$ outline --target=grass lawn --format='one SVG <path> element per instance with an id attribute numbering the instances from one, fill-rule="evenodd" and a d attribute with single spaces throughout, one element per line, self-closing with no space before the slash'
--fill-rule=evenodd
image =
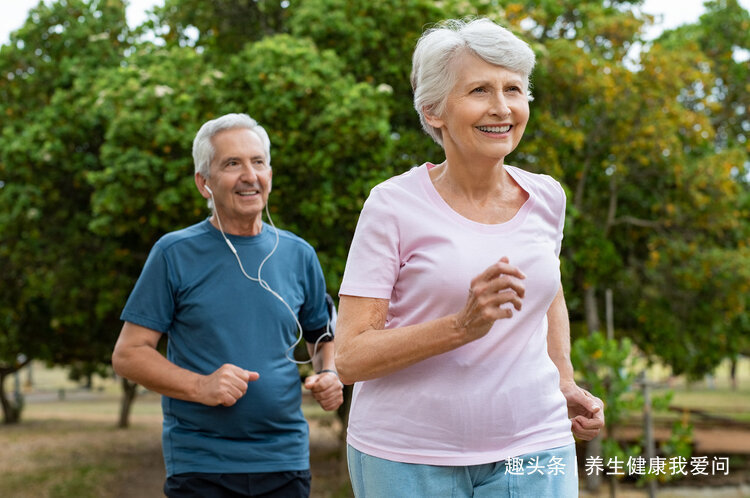
<path id="1" fill-rule="evenodd" d="M 117 429 L 121 390 L 120 383 L 113 379 L 94 378 L 91 389 L 83 389 L 80 384 L 69 380 L 63 369 L 48 369 L 40 364 L 33 364 L 30 386 L 27 370 L 21 373 L 18 379 L 26 400 L 21 424 L 0 426 L 0 498 L 140 498 L 163 497 L 164 467 L 161 450 L 161 413 L 160 396 L 142 389 L 132 408 L 129 429 Z M 302 408 L 311 425 L 311 456 L 313 476 L 313 498 L 347 498 L 352 496 L 339 444 L 340 424 L 334 415 L 324 411 L 315 403 L 306 403 Z M 13 392 L 13 381 L 7 381 L 6 390 Z"/>
<path id="2" fill-rule="evenodd" d="M 133 496 L 122 492 L 129 481 L 134 483 L 142 477 L 142 468 L 160 468 L 163 476 L 159 416 L 134 417 L 132 428 L 124 430 L 115 428 L 117 404 L 112 402 L 92 402 L 58 401 L 36 405 L 30 402 L 25 409 L 22 424 L 0 427 L 0 466 L 3 470 L 0 476 L 0 496 L 17 498 L 46 497 L 54 498 L 71 497 L 110 497 Z M 157 495 L 144 493 L 144 497 Z"/>

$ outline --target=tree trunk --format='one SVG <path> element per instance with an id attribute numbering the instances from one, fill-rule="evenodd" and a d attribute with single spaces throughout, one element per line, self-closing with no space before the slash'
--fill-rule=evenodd
<path id="1" fill-rule="evenodd" d="M 11 366 L 4 365 L 0 367 L 0 405 L 2 405 L 3 415 L 3 424 L 14 424 L 20 422 L 21 414 L 23 407 L 23 397 L 19 396 L 14 400 L 9 399 L 5 390 L 5 381 L 6 377 L 17 372 L 27 365 L 31 363 L 31 358 L 28 358 L 23 355 L 19 355 L 19 360 Z"/>
<path id="2" fill-rule="evenodd" d="M 596 298 L 596 287 L 593 285 L 585 288 L 584 295 L 584 304 L 586 320 L 589 336 L 599 331 L 601 326 L 599 316 Z M 585 450 L 587 461 L 593 459 L 602 457 L 602 437 L 600 433 L 593 439 L 587 442 Z M 592 472 L 586 479 L 586 486 L 587 490 L 594 492 L 598 491 L 602 482 L 602 476 L 597 472 Z"/>
<path id="3" fill-rule="evenodd" d="M 602 438 L 601 433 L 585 444 L 585 463 L 597 461 L 599 458 L 603 458 L 602 451 L 602 446 L 601 442 Z M 587 475 L 585 481 L 585 486 L 587 490 L 594 493 L 598 491 L 601 485 L 603 477 L 597 470 Z M 607 462 L 602 462 L 606 466 Z"/>
<path id="4" fill-rule="evenodd" d="M 22 408 L 19 404 L 9 399 L 5 390 L 4 383 L 7 376 L 13 373 L 13 371 L 9 371 L 3 370 L 0 374 L 0 404 L 2 405 L 3 415 L 3 424 L 15 424 L 19 422 Z"/>
<path id="5" fill-rule="evenodd" d="M 124 378 L 122 378 L 122 382 L 123 394 L 121 404 L 120 416 L 118 426 L 120 428 L 125 428 L 129 427 L 129 418 L 132 405 L 136 397 L 138 384 L 131 382 Z"/>
<path id="6" fill-rule="evenodd" d="M 584 293 L 584 302 L 586 322 L 589 334 L 590 335 L 601 330 L 601 323 L 599 317 L 598 307 L 596 297 L 596 286 L 591 285 L 586 287 Z"/>

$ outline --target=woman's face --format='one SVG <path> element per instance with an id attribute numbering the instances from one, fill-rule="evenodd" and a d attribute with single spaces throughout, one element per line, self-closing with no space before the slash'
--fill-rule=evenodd
<path id="1" fill-rule="evenodd" d="M 456 58 L 451 68 L 458 76 L 456 84 L 448 95 L 442 116 L 428 117 L 428 121 L 433 126 L 441 129 L 444 149 L 449 160 L 451 155 L 457 159 L 483 158 L 502 159 L 513 151 L 520 141 L 529 118 L 529 106 L 523 78 L 520 74 L 487 62 L 473 54 L 467 54 Z"/>

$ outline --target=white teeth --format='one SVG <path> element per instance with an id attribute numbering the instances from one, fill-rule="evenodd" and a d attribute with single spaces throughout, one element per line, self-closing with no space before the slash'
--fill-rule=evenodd
<path id="1" fill-rule="evenodd" d="M 509 131 L 511 127 L 510 125 L 506 125 L 504 126 L 479 126 L 478 128 L 480 131 L 494 133 L 505 133 Z"/>
<path id="2" fill-rule="evenodd" d="M 237 193 L 242 196 L 247 196 L 257 194 L 260 192 L 258 190 L 254 190 L 252 191 L 242 191 Z"/>

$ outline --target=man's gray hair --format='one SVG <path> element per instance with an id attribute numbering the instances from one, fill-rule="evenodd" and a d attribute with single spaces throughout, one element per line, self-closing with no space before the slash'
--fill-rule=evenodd
<path id="1" fill-rule="evenodd" d="M 433 115 L 441 116 L 444 111 L 447 97 L 459 77 L 451 67 L 454 58 L 468 52 L 474 54 L 489 63 L 503 67 L 522 76 L 526 92 L 530 101 L 529 78 L 535 63 L 535 54 L 527 43 L 521 40 L 508 30 L 485 18 L 471 20 L 447 20 L 425 31 L 417 43 L 413 56 L 411 82 L 414 93 L 414 106 L 419 115 L 422 127 L 439 145 L 443 146 L 441 130 L 433 127 L 427 123 L 424 113 L 425 108 Z"/>
<path id="2" fill-rule="evenodd" d="M 215 119 L 204 123 L 195 136 L 193 143 L 192 152 L 195 168 L 195 172 L 201 174 L 202 177 L 208 179 L 209 177 L 211 161 L 214 159 L 215 149 L 212 143 L 212 138 L 220 132 L 225 130 L 234 129 L 247 129 L 254 133 L 260 139 L 264 149 L 268 166 L 270 167 L 271 161 L 269 136 L 263 127 L 259 125 L 256 121 L 246 114 L 236 114 L 227 114 Z"/>

